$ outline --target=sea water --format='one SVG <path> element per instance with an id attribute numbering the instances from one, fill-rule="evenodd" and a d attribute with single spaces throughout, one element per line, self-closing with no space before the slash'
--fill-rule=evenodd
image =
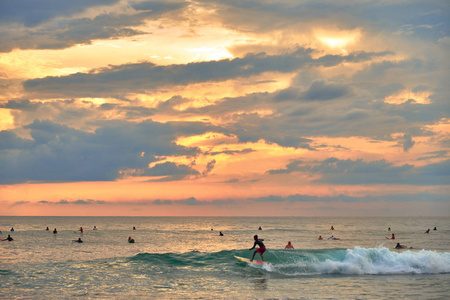
<path id="1" fill-rule="evenodd" d="M 450 218 L 353 218 L 297 217 L 46 217 L 0 217 L 0 238 L 4 239 L 9 233 L 15 240 L 0 242 L 0 299 L 274 299 L 450 299 Z M 267 248 L 263 258 L 270 263 L 262 266 L 249 264 L 236 260 L 234 255 L 250 258 L 254 250 L 250 251 L 255 233 L 262 238 Z M 400 250 L 393 249 L 397 242 L 412 248 Z M 289 240 L 296 249 L 283 249 Z M 128 237 L 134 238 L 135 243 L 128 243 Z M 341 240 L 327 240 L 332 235 Z M 387 239 L 394 233 L 396 240 Z M 83 244 L 73 241 L 82 238 Z M 59 233 L 52 234 L 55 227 Z M 82 226 L 84 233 L 78 231 Z M 424 233 L 430 227 L 430 233 Z"/>

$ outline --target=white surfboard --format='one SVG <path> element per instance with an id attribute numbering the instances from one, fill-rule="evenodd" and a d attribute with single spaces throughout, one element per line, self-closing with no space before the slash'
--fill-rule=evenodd
<path id="1" fill-rule="evenodd" d="M 254 260 L 253 261 L 247 258 L 239 257 L 240 256 L 236 256 L 234 257 L 241 261 L 251 264 L 261 265 L 266 264 L 270 264 L 269 262 Z"/>

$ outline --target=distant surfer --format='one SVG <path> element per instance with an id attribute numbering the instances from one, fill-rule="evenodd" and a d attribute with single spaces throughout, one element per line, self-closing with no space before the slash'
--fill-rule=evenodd
<path id="1" fill-rule="evenodd" d="M 261 260 L 264 261 L 263 256 L 264 251 L 265 253 L 266 248 L 263 242 L 265 240 L 263 239 L 258 239 L 258 235 L 254 235 L 254 243 L 253 247 L 248 250 L 253 250 L 256 246 L 257 245 L 260 247 L 254 251 L 252 258 L 250 261 L 253 261 L 254 257 L 256 253 L 259 253 L 261 257 Z"/>
<path id="2" fill-rule="evenodd" d="M 430 229 L 427 229 L 425 233 L 429 233 L 430 231 Z"/>
<path id="3" fill-rule="evenodd" d="M 259 226 L 258 230 L 262 230 L 262 228 L 263 227 Z"/>
<path id="4" fill-rule="evenodd" d="M 136 230 L 136 227 L 133 227 L 133 230 Z"/>
<path id="5" fill-rule="evenodd" d="M 398 249 L 408 249 L 408 247 L 404 245 L 401 245 L 400 243 L 396 243 L 398 244 L 393 248 Z M 413 247 L 409 247 L 409 249 L 413 249 Z"/>
<path id="6" fill-rule="evenodd" d="M 329 240 L 340 240 L 340 238 L 337 238 L 332 235 L 332 236 L 327 239 Z"/>
<path id="7" fill-rule="evenodd" d="M 80 239 L 82 238 L 78 238 L 78 240 L 73 240 L 73 242 L 82 243 L 84 242 Z"/>
<path id="8" fill-rule="evenodd" d="M 128 243 L 133 243 L 136 241 L 130 237 L 128 239 Z"/>
<path id="9" fill-rule="evenodd" d="M 0 240 L 5 241 L 13 241 L 14 240 L 9 234 L 8 237 L 5 239 L 0 239 Z"/>
<path id="10" fill-rule="evenodd" d="M 47 231 L 49 231 L 49 227 L 47 225 L 46 230 Z"/>
<path id="11" fill-rule="evenodd" d="M 389 226 L 388 231 L 391 231 L 391 228 Z"/>
<path id="12" fill-rule="evenodd" d="M 393 233 L 391 237 L 391 238 L 386 237 L 386 239 L 395 239 L 395 235 Z"/>
<path id="13" fill-rule="evenodd" d="M 97 228 L 94 224 L 93 230 L 97 230 Z"/>
<path id="14" fill-rule="evenodd" d="M 77 230 L 81 232 L 79 233 L 83 233 L 83 228 L 81 226 L 80 228 L 81 229 Z"/>
<path id="15" fill-rule="evenodd" d="M 219 236 L 223 236 L 223 234 L 220 230 L 219 235 Z"/>
<path id="16" fill-rule="evenodd" d="M 56 227 L 55 229 L 54 227 L 53 234 L 57 234 L 58 233 Z"/>
<path id="17" fill-rule="evenodd" d="M 334 230 L 334 226 L 331 226 L 330 230 Z"/>
<path id="18" fill-rule="evenodd" d="M 436 231 L 437 229 L 435 226 L 433 230 Z"/>
<path id="19" fill-rule="evenodd" d="M 318 239 L 319 240 L 323 240 L 323 239 L 320 235 Z"/>
<path id="20" fill-rule="evenodd" d="M 285 249 L 294 249 L 293 244 L 292 246 L 291 241 L 288 241 L 288 243 L 285 247 Z"/>
<path id="21" fill-rule="evenodd" d="M 14 230 L 13 226 L 10 230 L 12 233 Z"/>

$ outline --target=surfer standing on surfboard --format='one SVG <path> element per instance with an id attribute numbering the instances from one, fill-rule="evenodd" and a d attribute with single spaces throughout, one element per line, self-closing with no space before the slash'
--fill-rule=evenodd
<path id="1" fill-rule="evenodd" d="M 263 242 L 261 242 L 265 240 L 261 239 L 258 239 L 258 235 L 254 235 L 254 239 L 255 241 L 253 247 L 248 250 L 250 250 L 254 249 L 256 246 L 257 245 L 260 247 L 254 251 L 251 261 L 253 261 L 254 257 L 256 253 L 259 253 L 261 257 L 261 260 L 264 261 L 263 256 L 264 251 L 265 253 L 266 248 Z"/>

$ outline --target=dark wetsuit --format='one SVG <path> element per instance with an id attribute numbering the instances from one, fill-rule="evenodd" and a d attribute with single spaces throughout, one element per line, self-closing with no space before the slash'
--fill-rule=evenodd
<path id="1" fill-rule="evenodd" d="M 260 248 L 256 250 L 256 252 L 262 254 L 266 249 L 264 244 L 263 241 L 262 243 L 263 239 L 257 239 L 257 241 L 256 239 L 252 248 L 250 250 L 254 249 L 256 246 L 257 244 L 259 247 Z"/>

